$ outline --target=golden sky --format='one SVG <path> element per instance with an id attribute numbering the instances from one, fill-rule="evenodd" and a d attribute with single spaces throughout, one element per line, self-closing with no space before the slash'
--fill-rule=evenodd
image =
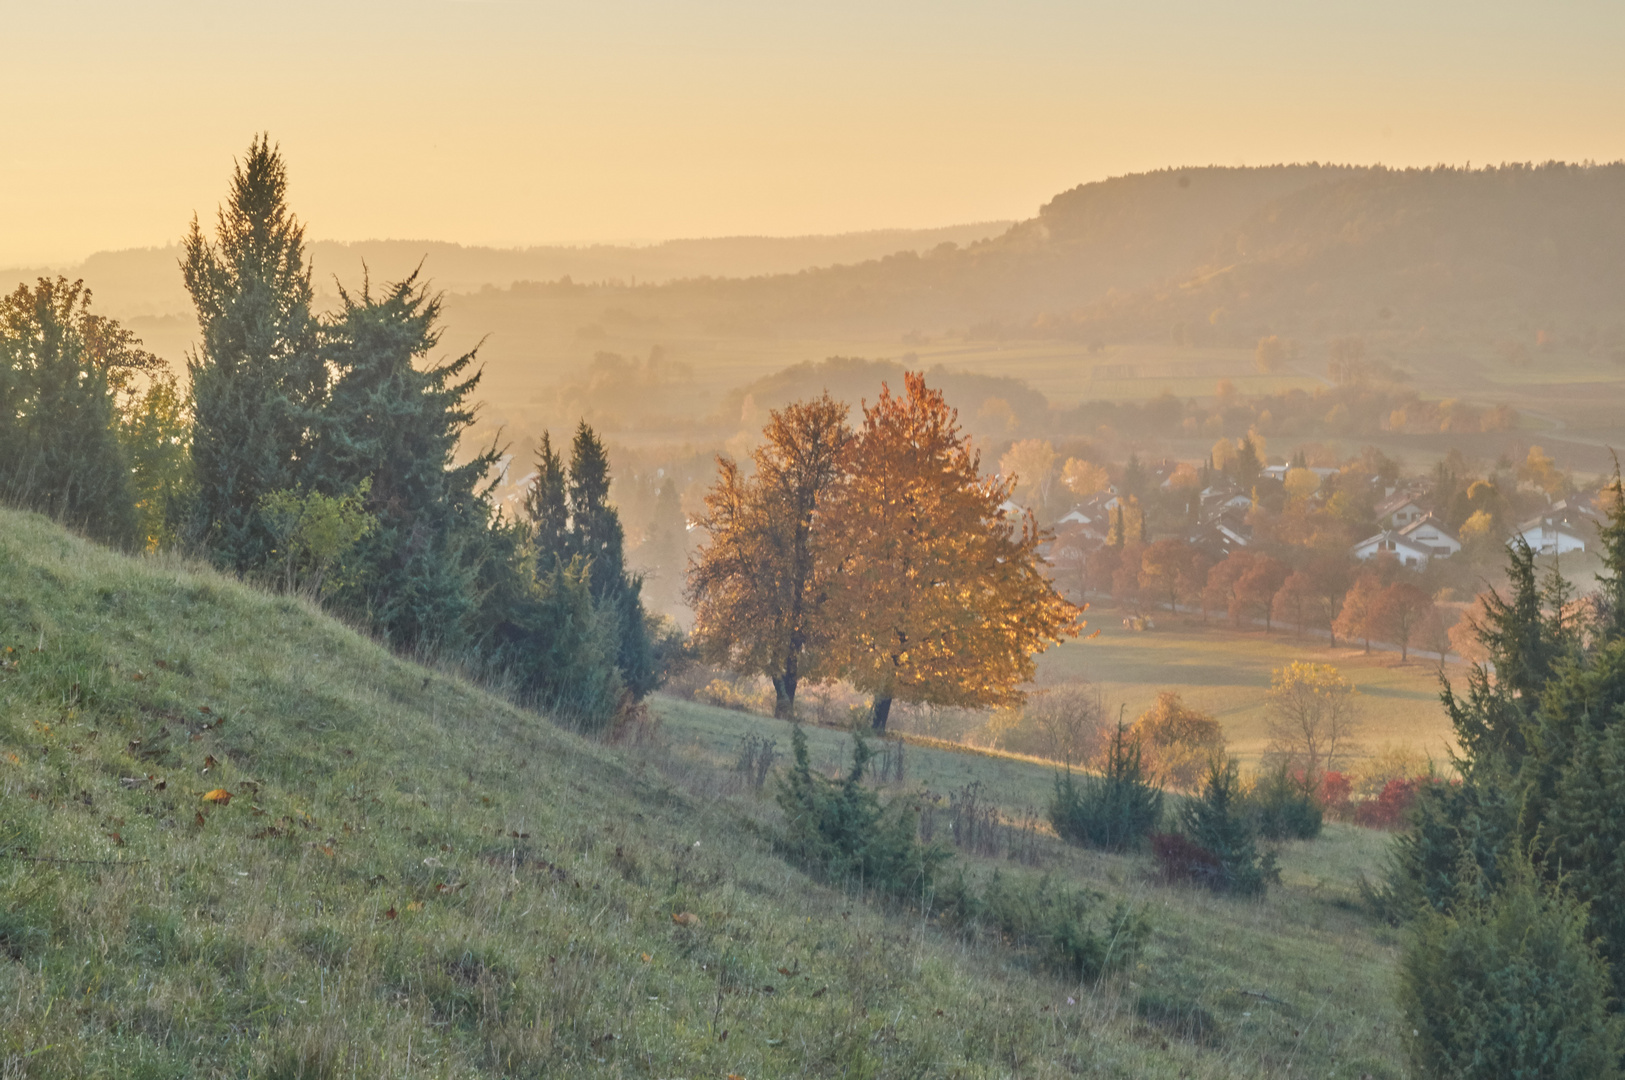
<path id="1" fill-rule="evenodd" d="M 1625 4 L 1614 0 L 1431 2 L 1427 0 L 1152 0 L 1106 4 L 1079 0 L 823 0 L 819 3 L 485 0 L 275 2 L 231 0 L 1 0 L 0 266 L 71 261 L 96 250 L 173 242 L 196 210 L 208 217 L 223 194 L 233 159 L 261 129 L 280 143 L 290 165 L 293 203 L 314 237 L 436 239 L 499 245 L 845 231 L 1026 217 L 1056 192 L 1104 176 L 1167 166 L 1316 160 L 1400 165 L 1528 160 L 1618 160 L 1625 152 Z"/>

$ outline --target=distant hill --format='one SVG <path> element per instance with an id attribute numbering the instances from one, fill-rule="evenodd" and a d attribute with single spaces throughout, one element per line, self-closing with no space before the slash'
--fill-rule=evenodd
<path id="1" fill-rule="evenodd" d="M 319 290 L 331 293 L 334 275 L 347 285 L 359 282 L 365 265 L 375 280 L 396 280 L 420 266 L 441 290 L 464 293 L 489 286 L 503 288 L 516 282 L 570 279 L 575 281 L 656 284 L 687 278 L 729 278 L 792 273 L 810 268 L 857 263 L 902 251 L 928 251 L 945 244 L 965 244 L 1004 232 L 1010 222 L 988 222 L 928 229 L 896 229 L 795 237 L 742 236 L 704 239 L 681 239 L 646 245 L 537 246 L 522 248 L 498 248 L 419 240 L 311 241 L 309 251 Z M 0 286 L 8 290 L 20 282 L 55 273 L 84 278 L 109 314 L 122 318 L 190 313 L 190 305 L 178 268 L 183 253 L 179 243 L 162 247 L 99 252 L 73 266 L 0 269 Z"/>
<path id="2" fill-rule="evenodd" d="M 992 238 L 952 250 L 898 254 L 861 264 L 739 282 L 678 282 L 667 287 L 689 303 L 749 310 L 751 320 L 784 329 L 957 332 L 973 337 L 1098 337 L 1119 341 L 1188 337 L 1191 344 L 1246 344 L 1266 332 L 1318 337 L 1345 333 L 1524 334 L 1533 342 L 1538 332 L 1619 336 L 1617 299 L 1625 285 L 1625 165 L 1548 165 L 1475 169 L 1404 170 L 1319 165 L 1164 170 L 1086 184 L 1059 195 L 1029 219 Z"/>

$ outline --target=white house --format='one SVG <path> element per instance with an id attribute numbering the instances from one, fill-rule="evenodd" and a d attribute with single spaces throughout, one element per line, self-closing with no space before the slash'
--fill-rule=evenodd
<path id="1" fill-rule="evenodd" d="M 1428 514 L 1399 530 L 1400 535 L 1413 542 L 1421 544 L 1429 548 L 1434 558 L 1446 558 L 1460 551 L 1462 547 L 1460 540 L 1453 535 Z"/>
<path id="2" fill-rule="evenodd" d="M 1393 530 L 1386 530 L 1352 546 L 1351 555 L 1358 560 L 1365 561 L 1383 554 L 1392 556 L 1405 566 L 1417 569 L 1424 567 L 1434 555 L 1428 546 L 1420 542 L 1414 541 Z"/>
<path id="3" fill-rule="evenodd" d="M 1519 525 L 1515 536 L 1521 536 L 1526 544 L 1537 554 L 1562 554 L 1574 551 L 1586 551 L 1587 540 L 1572 523 L 1552 515 L 1543 515 Z"/>
<path id="4" fill-rule="evenodd" d="M 1376 519 L 1384 529 L 1400 529 L 1423 518 L 1427 512 L 1414 498 L 1407 494 L 1401 493 L 1387 499 L 1376 507 Z"/>

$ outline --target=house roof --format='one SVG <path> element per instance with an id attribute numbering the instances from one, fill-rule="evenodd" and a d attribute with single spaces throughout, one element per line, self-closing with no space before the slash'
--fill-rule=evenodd
<path id="1" fill-rule="evenodd" d="M 1426 557 L 1431 558 L 1434 553 L 1431 548 L 1419 541 L 1409 539 L 1396 530 L 1384 530 L 1351 546 L 1351 551 L 1356 551 L 1369 545 L 1386 541 L 1392 542 L 1396 549 L 1401 548 Z"/>
<path id="2" fill-rule="evenodd" d="M 1433 529 L 1443 536 L 1458 544 L 1462 541 L 1445 527 L 1429 512 L 1422 517 L 1398 530 L 1400 534 L 1406 536 L 1425 527 Z"/>

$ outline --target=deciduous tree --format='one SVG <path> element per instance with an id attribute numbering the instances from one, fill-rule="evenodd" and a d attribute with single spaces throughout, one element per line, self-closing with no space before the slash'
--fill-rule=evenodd
<path id="1" fill-rule="evenodd" d="M 1431 597 L 1420 586 L 1408 581 L 1395 581 L 1377 595 L 1368 619 L 1373 624 L 1373 632 L 1387 643 L 1400 645 L 1403 663 L 1407 659 L 1410 643 L 1424 633 L 1430 620 L 1437 630 L 1438 617 Z"/>
<path id="2" fill-rule="evenodd" d="M 696 612 L 694 640 L 702 656 L 742 672 L 767 674 L 775 688 L 775 716 L 791 718 L 800 681 L 823 674 L 831 628 L 824 619 L 828 589 L 840 557 L 827 532 L 829 504 L 844 481 L 850 432 L 846 406 L 826 395 L 773 412 L 754 456 L 755 474 L 746 478 L 732 460 L 719 459 L 719 479 L 705 498 L 705 510 L 697 522 L 710 539 L 700 548 L 689 574 L 689 595 Z"/>
<path id="3" fill-rule="evenodd" d="M 1358 719 L 1355 687 L 1332 665 L 1296 662 L 1274 672 L 1268 698 L 1270 711 L 1268 755 L 1303 773 L 1307 787 L 1315 787 L 1324 773 L 1337 770 L 1342 759 L 1352 751 Z"/>
<path id="4" fill-rule="evenodd" d="M 852 475 L 836 505 L 835 536 L 845 560 L 831 595 L 833 623 L 841 628 L 842 667 L 854 685 L 874 696 L 874 727 L 884 730 L 893 698 L 947 705 L 995 705 L 1019 701 L 1018 685 L 1032 678 L 1034 653 L 1078 631 L 1078 609 L 1058 595 L 1043 573 L 1037 549 L 1043 537 L 1032 520 L 1012 521 L 1000 507 L 1008 497 L 1008 483 L 980 476 L 979 461 L 940 392 L 927 388 L 923 375 L 907 373 L 903 396 L 893 396 L 885 385 L 876 404 L 866 407 L 852 458 Z"/>

